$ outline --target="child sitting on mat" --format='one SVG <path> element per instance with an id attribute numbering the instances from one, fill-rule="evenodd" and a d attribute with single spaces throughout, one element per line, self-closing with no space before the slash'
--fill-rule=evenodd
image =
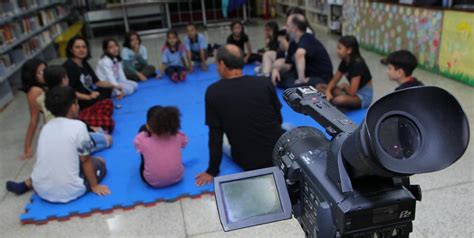
<path id="1" fill-rule="evenodd" d="M 123 60 L 123 66 L 126 77 L 134 81 L 144 81 L 151 77 L 156 77 L 156 70 L 154 66 L 148 64 L 148 59 L 147 48 L 141 44 L 141 38 L 137 32 L 131 31 L 126 35 L 125 40 L 123 44 L 123 48 L 121 52 L 121 56 Z"/>
<path id="2" fill-rule="evenodd" d="M 147 123 L 140 128 L 139 134 L 135 137 L 134 142 L 136 148 L 141 154 L 141 159 L 140 174 L 143 181 L 150 186 L 155 187 L 163 187 L 177 183 L 183 178 L 184 168 L 182 161 L 181 149 L 185 147 L 188 141 L 187 137 L 180 130 L 180 113 L 178 109 L 173 107 L 152 106 L 147 113 Z"/>
<path id="3" fill-rule="evenodd" d="M 415 56 L 410 52 L 406 50 L 400 50 L 391 53 L 386 60 L 388 68 L 387 69 L 387 74 L 390 80 L 396 81 L 400 85 L 394 90 L 396 91 L 412 87 L 425 85 L 412 76 L 413 71 L 416 69 L 418 62 Z"/>
<path id="4" fill-rule="evenodd" d="M 179 39 L 177 32 L 175 30 L 171 30 L 167 32 L 167 40 L 161 51 L 161 59 L 160 74 L 156 77 L 161 78 L 164 72 L 173 82 L 185 81 L 186 77 L 186 68 L 190 70 L 190 65 L 187 61 L 186 49 Z"/>
<path id="5" fill-rule="evenodd" d="M 69 80 L 67 75 L 67 71 L 61 66 L 47 66 L 44 71 L 44 80 L 48 89 L 52 89 L 56 87 L 65 87 L 69 86 Z M 87 126 L 88 131 L 92 141 L 94 145 L 92 152 L 96 152 L 110 147 L 112 143 L 112 137 L 108 134 L 100 127 L 93 127 Z M 45 123 L 51 121 L 54 117 L 52 113 L 46 108 L 45 103 L 45 94 L 41 94 L 37 100 L 38 105 L 45 118 Z"/>
<path id="6" fill-rule="evenodd" d="M 112 39 L 107 39 L 103 41 L 102 47 L 103 51 L 103 55 L 97 64 L 96 69 L 96 73 L 98 77 L 101 81 L 106 81 L 115 86 L 120 86 L 120 90 L 116 89 L 112 91 L 112 96 L 115 96 L 119 99 L 124 96 L 129 95 L 135 92 L 138 88 L 137 82 L 127 79 L 123 70 L 121 62 L 120 51 L 119 46 L 116 40 Z"/>
<path id="7" fill-rule="evenodd" d="M 7 190 L 20 195 L 34 188 L 34 189 L 41 198 L 50 202 L 67 203 L 83 195 L 89 190 L 99 195 L 107 195 L 111 193 L 108 187 L 99 184 L 106 174 L 105 160 L 98 158 L 94 158 L 90 156 L 93 145 L 84 123 L 76 119 L 79 112 L 79 106 L 75 91 L 69 87 L 57 87 L 46 92 L 46 107 L 55 117 L 42 128 L 38 141 L 37 152 L 37 160 L 35 164 L 30 178 L 23 182 L 17 183 L 9 180 L 6 185 Z"/>
<path id="8" fill-rule="evenodd" d="M 227 39 L 226 43 L 228 44 L 232 44 L 237 46 L 241 49 L 245 56 L 244 58 L 244 62 L 245 64 L 250 63 L 257 61 L 261 62 L 262 58 L 262 56 L 258 54 L 253 53 L 249 38 L 247 34 L 245 32 L 244 26 L 241 21 L 237 20 L 232 22 L 230 26 L 231 32 L 231 33 Z"/>
<path id="9" fill-rule="evenodd" d="M 317 89 L 325 93 L 328 101 L 332 104 L 339 107 L 358 108 L 365 108 L 369 107 L 372 101 L 373 94 L 372 77 L 368 67 L 361 55 L 359 49 L 359 45 L 357 39 L 353 36 L 345 36 L 340 38 L 337 45 L 337 53 L 341 61 L 337 71 L 331 80 L 328 85 L 324 84 L 318 84 Z M 346 76 L 349 82 L 341 85 L 340 88 L 337 84 L 343 76 Z"/>

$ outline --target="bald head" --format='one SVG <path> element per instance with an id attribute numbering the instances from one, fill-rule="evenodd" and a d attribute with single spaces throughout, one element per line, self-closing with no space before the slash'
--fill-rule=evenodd
<path id="1" fill-rule="evenodd" d="M 234 69 L 242 69 L 244 65 L 244 57 L 243 53 L 241 49 L 235 45 L 231 44 L 226 44 L 218 49 L 216 56 L 216 61 L 218 62 L 222 61 L 227 68 L 231 70 Z"/>
<path id="2" fill-rule="evenodd" d="M 302 32 L 305 32 L 308 26 L 305 18 L 304 15 L 300 14 L 291 14 L 287 19 L 287 23 L 286 21 L 287 28 L 295 27 L 296 29 Z"/>

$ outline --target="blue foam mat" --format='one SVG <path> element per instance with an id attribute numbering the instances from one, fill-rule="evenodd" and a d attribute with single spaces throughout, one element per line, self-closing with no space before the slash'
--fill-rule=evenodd
<path id="1" fill-rule="evenodd" d="M 195 186 L 195 176 L 207 168 L 209 155 L 208 146 L 208 129 L 205 125 L 204 96 L 207 87 L 218 79 L 217 72 L 214 65 L 210 65 L 208 72 L 196 71 L 189 75 L 185 83 L 174 83 L 165 77 L 160 80 L 153 79 L 140 83 L 139 90 L 135 94 L 115 102 L 122 105 L 122 109 L 114 111 L 114 117 L 116 125 L 113 135 L 113 147 L 96 155 L 105 158 L 107 163 L 108 173 L 103 181 L 112 191 L 111 195 L 102 197 L 89 193 L 67 204 L 55 204 L 44 201 L 36 194 L 32 194 L 31 203 L 26 205 L 25 213 L 20 216 L 20 220 L 24 223 L 43 223 L 53 219 L 62 220 L 74 215 L 85 215 L 95 212 L 106 212 L 116 208 L 128 208 L 140 204 L 146 205 L 161 201 L 173 201 L 182 197 L 194 197 L 206 193 L 213 192 L 213 185 L 208 185 L 201 187 Z M 155 189 L 149 187 L 142 182 L 139 174 L 140 158 L 133 145 L 133 141 L 138 129 L 145 121 L 146 112 L 150 106 L 157 105 L 173 105 L 178 106 L 182 114 L 182 130 L 189 137 L 189 144 L 183 152 L 183 161 L 185 168 L 185 173 L 182 181 L 170 187 Z M 282 113 L 285 121 L 297 126 L 302 125 L 308 125 L 323 129 L 310 118 L 294 112 L 282 99 L 282 91 L 278 90 L 278 94 L 283 105 Z M 236 173 L 242 170 L 224 155 L 221 167 L 221 175 Z M 356 110 L 346 114 L 357 123 L 361 123 L 367 110 Z M 244 73 L 249 75 L 253 74 L 253 66 L 245 66 Z"/>

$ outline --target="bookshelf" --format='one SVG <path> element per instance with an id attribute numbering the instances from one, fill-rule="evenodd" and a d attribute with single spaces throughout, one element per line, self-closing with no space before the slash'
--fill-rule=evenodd
<path id="1" fill-rule="evenodd" d="M 54 51 L 52 44 L 57 37 L 68 27 L 64 21 L 69 17 L 69 10 L 66 4 L 67 0 L 0 0 L 0 108 L 2 108 L 13 98 L 13 94 L 11 84 L 16 82 L 18 84 L 20 76 L 19 72 L 23 64 L 28 60 L 36 57 L 45 58 L 47 51 Z"/>
<path id="2" fill-rule="evenodd" d="M 280 15 L 285 16 L 285 11 L 292 7 L 298 7 L 305 11 L 307 17 L 309 22 L 315 27 L 324 29 L 328 31 L 330 10 L 329 5 L 331 1 L 325 0 L 279 0 L 276 2 L 280 5 L 277 7 L 277 11 Z"/>

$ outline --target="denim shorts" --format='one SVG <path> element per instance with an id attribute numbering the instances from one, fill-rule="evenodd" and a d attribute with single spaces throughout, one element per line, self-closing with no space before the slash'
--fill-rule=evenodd
<path id="1" fill-rule="evenodd" d="M 360 98 L 361 102 L 361 108 L 367 108 L 371 105 L 373 97 L 373 89 L 372 85 L 367 84 L 362 88 L 357 91 L 356 95 Z"/>
<path id="2" fill-rule="evenodd" d="M 98 131 L 100 132 L 89 132 L 89 134 L 92 140 L 94 141 L 95 147 L 93 151 L 94 152 L 96 152 L 104 149 L 109 147 L 110 145 L 107 140 L 106 138 L 106 134 L 102 131 Z"/>

